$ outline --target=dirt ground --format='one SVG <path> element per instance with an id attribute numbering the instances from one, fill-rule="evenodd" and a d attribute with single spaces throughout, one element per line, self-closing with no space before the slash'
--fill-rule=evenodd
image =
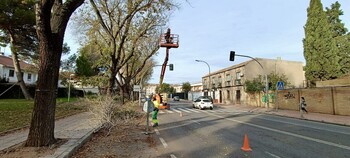
<path id="1" fill-rule="evenodd" d="M 158 152 L 156 148 L 157 144 L 157 140 L 154 134 L 148 135 L 144 134 L 145 130 L 145 126 L 138 126 L 120 125 L 112 130 L 108 136 L 108 130 L 101 130 L 93 135 L 93 138 L 88 142 L 73 155 L 72 158 L 107 158 L 150 158 L 157 157 L 157 151 Z"/>
<path id="2" fill-rule="evenodd" d="M 0 152 L 0 157 L 3 158 L 34 158 L 43 157 L 49 155 L 53 155 L 59 146 L 64 144 L 64 143 L 68 141 L 63 139 L 58 139 L 58 140 L 56 144 L 51 146 L 52 147 L 24 147 L 24 143 L 20 144 L 17 145 L 5 150 L 1 151 Z"/>
<path id="3" fill-rule="evenodd" d="M 159 141 L 154 134 L 145 135 L 145 123 L 141 123 L 146 119 L 144 117 L 134 121 L 140 122 L 138 123 L 124 123 L 116 126 L 110 131 L 103 129 L 93 134 L 93 136 L 90 141 L 83 145 L 72 157 L 75 158 L 130 158 L 128 157 L 137 158 L 149 158 L 158 157 L 158 151 L 156 147 Z M 54 154 L 58 147 L 68 141 L 60 139 L 56 144 L 50 147 L 23 147 L 23 143 L 9 149 L 0 152 L 0 158 L 33 158 L 42 157 Z M 150 126 L 150 131 L 152 128 Z"/>

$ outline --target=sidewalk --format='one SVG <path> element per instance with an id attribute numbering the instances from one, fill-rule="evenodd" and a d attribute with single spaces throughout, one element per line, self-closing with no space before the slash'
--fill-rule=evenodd
<path id="1" fill-rule="evenodd" d="M 86 112 L 82 113 L 57 120 L 55 123 L 55 137 L 58 138 L 68 139 L 68 142 L 60 146 L 53 155 L 46 156 L 46 158 L 61 158 L 70 157 L 74 152 L 90 138 L 97 125 L 93 122 L 91 122 L 91 115 Z M 0 137 L 0 151 L 21 143 L 26 140 L 29 132 L 29 128 L 24 130 L 18 131 L 1 136 Z"/>
<path id="2" fill-rule="evenodd" d="M 278 109 L 278 111 L 275 110 L 277 109 L 271 108 L 267 109 L 267 108 L 242 105 L 222 105 L 218 104 L 217 107 L 225 108 L 228 107 L 232 108 L 232 107 L 238 110 L 255 113 L 261 113 L 275 115 L 287 117 L 295 118 L 308 120 L 320 122 L 335 124 L 340 125 L 350 126 L 350 116 L 332 115 L 330 114 L 312 113 L 309 112 L 308 114 L 304 113 L 302 119 L 301 115 L 299 111 L 289 110 L 284 110 Z"/>

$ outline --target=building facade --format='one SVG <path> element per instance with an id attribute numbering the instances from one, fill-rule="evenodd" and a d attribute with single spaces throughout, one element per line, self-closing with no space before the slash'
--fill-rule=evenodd
<path id="1" fill-rule="evenodd" d="M 213 97 L 215 103 L 232 104 L 247 104 L 248 97 L 244 89 L 244 82 L 247 80 L 252 80 L 260 75 L 264 76 L 271 73 L 282 74 L 286 75 L 286 76 L 293 87 L 299 88 L 304 87 L 304 81 L 305 79 L 303 69 L 303 63 L 295 61 L 289 61 L 274 59 L 270 59 L 256 58 L 256 60 L 251 60 L 219 70 L 202 77 L 203 89 L 204 95 L 208 95 Z"/>
<path id="2" fill-rule="evenodd" d="M 11 57 L 4 56 L 4 54 L 2 53 L 0 53 L 0 79 L 10 83 L 14 83 L 18 81 L 17 78 L 14 66 L 13 61 Z M 38 74 L 35 72 L 29 71 L 28 69 L 31 65 L 24 62 L 20 61 L 20 65 L 23 75 L 23 79 L 26 84 L 35 84 L 35 83 L 37 80 Z"/>

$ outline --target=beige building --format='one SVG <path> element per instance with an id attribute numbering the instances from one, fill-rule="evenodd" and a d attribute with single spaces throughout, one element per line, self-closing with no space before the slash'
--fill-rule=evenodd
<path id="1" fill-rule="evenodd" d="M 265 74 L 269 74 L 273 72 L 279 74 L 285 74 L 292 86 L 298 88 L 304 87 L 304 80 L 303 64 L 302 62 L 271 59 L 256 58 L 257 61 L 251 60 L 226 68 L 213 72 L 206 76 L 202 77 L 203 89 L 204 93 L 205 93 L 212 97 L 216 103 L 233 104 L 246 104 L 247 96 L 244 89 L 244 82 L 247 80 L 251 80 L 259 75 L 265 76 Z"/>

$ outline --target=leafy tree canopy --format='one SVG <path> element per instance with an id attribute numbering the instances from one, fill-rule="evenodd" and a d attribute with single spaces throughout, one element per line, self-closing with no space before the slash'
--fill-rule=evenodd
<path id="1" fill-rule="evenodd" d="M 175 88 L 170 85 L 171 84 L 163 83 L 161 87 L 157 86 L 156 89 L 156 93 L 169 93 L 167 94 L 175 93 L 176 92 Z"/>
<path id="2" fill-rule="evenodd" d="M 186 93 L 189 93 L 187 92 L 191 91 L 191 84 L 188 82 L 186 82 L 182 84 L 182 91 Z"/>

